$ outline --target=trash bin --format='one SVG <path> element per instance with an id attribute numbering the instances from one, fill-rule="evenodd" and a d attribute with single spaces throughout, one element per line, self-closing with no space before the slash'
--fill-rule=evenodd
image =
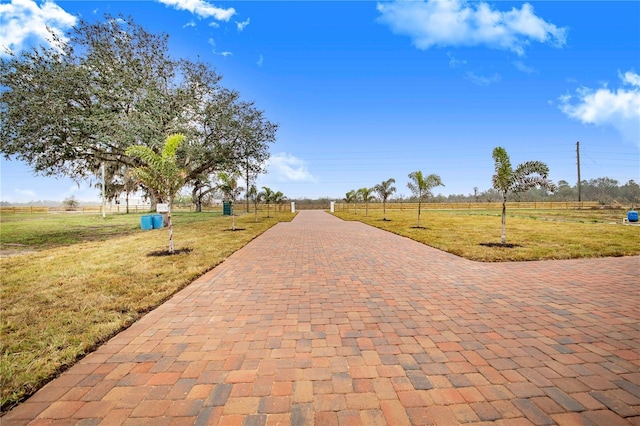
<path id="1" fill-rule="evenodd" d="M 636 211 L 629 211 L 627 215 L 627 218 L 629 222 L 638 222 L 639 218 L 638 217 L 638 212 Z"/>
<path id="2" fill-rule="evenodd" d="M 153 229 L 153 223 L 152 216 L 150 215 L 144 215 L 142 216 L 141 217 L 141 229 L 144 230 L 149 230 Z"/>
<path id="3" fill-rule="evenodd" d="M 163 227 L 164 226 L 163 219 L 163 215 L 161 214 L 156 214 L 152 215 L 152 223 L 153 229 L 159 229 Z"/>
<path id="4" fill-rule="evenodd" d="M 228 202 L 223 202 L 223 215 L 227 216 L 228 215 L 232 215 L 232 204 Z"/>

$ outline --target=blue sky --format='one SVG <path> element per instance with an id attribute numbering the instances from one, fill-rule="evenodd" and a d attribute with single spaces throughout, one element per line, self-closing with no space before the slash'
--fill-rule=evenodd
<path id="1" fill-rule="evenodd" d="M 81 17 L 88 20 L 101 19 L 105 13 L 130 15 L 151 32 L 168 32 L 173 57 L 200 57 L 223 75 L 223 84 L 239 91 L 246 100 L 254 100 L 270 120 L 280 123 L 277 142 L 272 145 L 269 173 L 257 181 L 292 198 L 343 197 L 347 191 L 395 178 L 398 194 L 408 196 L 407 175 L 414 170 L 439 174 L 445 186 L 435 191 L 444 194 L 467 194 L 490 188 L 493 171 L 492 149 L 504 145 L 514 165 L 531 159 L 548 163 L 552 180 L 576 183 L 576 141 L 580 141 L 582 180 L 605 176 L 624 182 L 640 179 L 640 1 L 491 2 L 437 1 L 386 2 L 364 1 L 261 1 L 207 2 L 200 0 L 124 1 L 61 1 L 41 3 L 28 0 L 0 1 L 0 44 L 17 51 L 43 39 L 39 33 L 45 24 L 63 33 Z M 42 199 L 61 200 L 71 194 L 82 200 L 98 199 L 98 191 L 66 179 L 34 177 L 26 164 L 2 159 L 0 200 L 18 202 Z"/>

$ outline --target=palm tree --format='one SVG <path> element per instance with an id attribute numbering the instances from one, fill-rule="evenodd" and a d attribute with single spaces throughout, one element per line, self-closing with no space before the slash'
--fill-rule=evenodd
<path id="1" fill-rule="evenodd" d="M 539 161 L 528 161 L 517 166 L 515 170 L 512 169 L 509 156 L 503 147 L 495 147 L 492 154 L 495 164 L 495 173 L 492 178 L 493 188 L 501 194 L 503 199 L 502 210 L 502 226 L 501 243 L 506 245 L 506 204 L 508 194 L 516 194 L 527 190 L 531 188 L 538 187 L 553 191 L 555 190 L 555 185 L 548 179 L 549 169 L 547 165 Z"/>
<path id="2" fill-rule="evenodd" d="M 267 217 L 271 217 L 269 215 L 269 205 L 273 199 L 274 191 L 269 188 L 265 186 L 262 187 L 263 191 L 259 194 L 262 199 L 267 205 Z"/>
<path id="3" fill-rule="evenodd" d="M 386 221 L 386 204 L 388 197 L 392 195 L 397 189 L 391 184 L 395 183 L 395 179 L 391 178 L 387 180 L 382 182 L 374 187 L 374 189 L 378 194 L 383 204 L 383 220 Z"/>
<path id="4" fill-rule="evenodd" d="M 254 206 L 255 220 L 256 224 L 258 221 L 258 204 L 260 200 L 260 196 L 255 185 L 256 184 L 252 184 L 250 188 L 247 192 L 247 196 L 249 200 L 253 202 Z"/>
<path id="5" fill-rule="evenodd" d="M 274 204 L 274 215 L 275 217 L 277 211 L 277 207 L 286 199 L 281 191 L 277 191 L 273 193 L 272 197 L 272 201 Z"/>
<path id="6" fill-rule="evenodd" d="M 147 146 L 137 145 L 131 146 L 126 150 L 126 154 L 139 159 L 144 164 L 132 170 L 132 175 L 151 190 L 156 191 L 159 197 L 166 201 L 169 207 L 168 212 L 169 248 L 169 254 L 174 253 L 173 236 L 171 213 L 171 209 L 174 197 L 184 185 L 186 177 L 186 171 L 178 167 L 176 160 L 176 153 L 179 146 L 184 140 L 185 136 L 181 134 L 173 134 L 167 137 L 162 153 L 158 154 Z"/>
<path id="7" fill-rule="evenodd" d="M 356 191 L 354 190 L 350 190 L 350 191 L 346 193 L 346 195 L 344 199 L 344 201 L 348 204 L 352 202 L 354 203 L 354 213 L 356 213 L 356 204 L 358 200 L 358 195 Z"/>
<path id="8" fill-rule="evenodd" d="M 429 196 L 433 196 L 431 190 L 438 186 L 444 186 L 439 176 L 435 174 L 431 174 L 425 178 L 421 171 L 416 171 L 409 174 L 409 178 L 411 179 L 407 186 L 418 200 L 418 222 L 417 227 L 420 228 L 421 203 L 426 200 Z"/>
<path id="9" fill-rule="evenodd" d="M 365 204 L 365 216 L 368 216 L 368 203 L 371 201 L 375 200 L 375 196 L 371 193 L 374 191 L 374 188 L 370 188 L 364 187 L 359 189 L 357 192 L 359 194 L 360 198 Z"/>
<path id="10" fill-rule="evenodd" d="M 236 231 L 235 224 L 235 213 L 233 207 L 236 199 L 240 194 L 243 190 L 243 188 L 237 186 L 237 182 L 241 175 L 237 172 L 233 173 L 220 172 L 218 175 L 219 184 L 218 182 L 217 188 L 223 193 L 225 198 L 231 205 L 232 227 L 232 231 Z"/>

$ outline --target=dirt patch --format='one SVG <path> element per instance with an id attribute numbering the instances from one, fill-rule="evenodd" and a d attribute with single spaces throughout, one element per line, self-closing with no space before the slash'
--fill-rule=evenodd
<path id="1" fill-rule="evenodd" d="M 25 255 L 33 253 L 37 253 L 36 252 L 35 250 L 21 249 L 15 248 L 17 249 L 7 248 L 0 250 L 0 258 L 5 258 L 18 256 Z"/>
<path id="2" fill-rule="evenodd" d="M 522 246 L 518 244 L 504 243 L 496 243 L 490 242 L 492 243 L 479 243 L 479 245 L 487 247 L 508 248 L 513 248 L 522 247 Z"/>
<path id="3" fill-rule="evenodd" d="M 183 249 L 174 250 L 174 252 L 173 253 L 169 253 L 168 249 L 166 250 L 161 250 L 152 252 L 147 254 L 148 257 L 157 257 L 170 256 L 190 253 L 193 250 L 190 248 L 181 248 Z"/>

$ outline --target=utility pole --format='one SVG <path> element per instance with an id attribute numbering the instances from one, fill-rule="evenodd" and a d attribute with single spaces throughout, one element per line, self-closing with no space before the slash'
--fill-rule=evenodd
<path id="1" fill-rule="evenodd" d="M 576 142 L 577 163 L 577 183 L 578 197 L 578 201 L 581 202 L 581 186 L 580 165 L 580 156 L 579 145 L 579 141 Z"/>

